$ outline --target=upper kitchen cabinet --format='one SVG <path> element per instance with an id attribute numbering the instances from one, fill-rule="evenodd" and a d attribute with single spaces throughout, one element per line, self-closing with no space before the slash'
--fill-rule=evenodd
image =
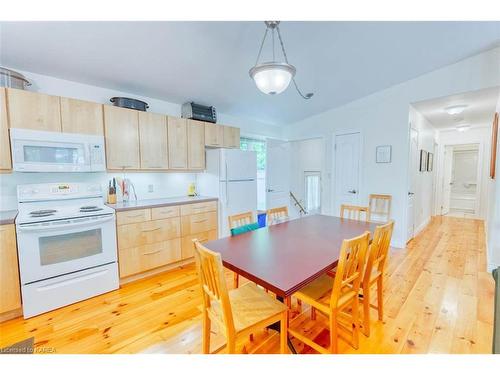
<path id="1" fill-rule="evenodd" d="M 7 89 L 7 97 L 9 120 L 11 128 L 20 128 L 45 131 L 51 131 L 60 132 L 62 128 L 61 125 L 60 98 L 56 96 L 52 96 L 44 94 L 15 89 Z"/>
<path id="2" fill-rule="evenodd" d="M 223 147 L 224 128 L 223 126 L 211 123 L 205 123 L 205 146 L 210 147 Z"/>
<path id="3" fill-rule="evenodd" d="M 142 169 L 168 169 L 168 139 L 167 118 L 165 115 L 143 112 L 139 112 L 139 124 L 140 146 L 140 164 Z"/>
<path id="4" fill-rule="evenodd" d="M 12 169 L 9 136 L 8 125 L 7 111 L 6 98 L 6 93 L 5 89 L 1 88 L 0 91 L 0 170 L 8 170 Z"/>
<path id="5" fill-rule="evenodd" d="M 240 129 L 235 127 L 225 126 L 222 128 L 224 129 L 223 138 L 223 146 L 226 148 L 240 148 Z"/>
<path id="6" fill-rule="evenodd" d="M 86 134 L 99 135 L 104 135 L 103 122 L 103 113 L 102 104 L 101 104 L 74 99 L 62 97 L 60 98 L 61 114 L 62 132 Z"/>
<path id="7" fill-rule="evenodd" d="M 107 169 L 140 169 L 139 125 L 139 120 L 138 111 L 134 110 L 110 106 L 103 106 L 104 110 L 104 126 L 106 145 L 106 151 Z"/>
<path id="8" fill-rule="evenodd" d="M 187 124 L 187 119 L 168 117 L 168 153 L 169 169 L 177 169 L 186 170 L 188 167 L 188 147 Z"/>
<path id="9" fill-rule="evenodd" d="M 187 120 L 188 146 L 188 169 L 193 170 L 197 169 L 201 170 L 205 169 L 205 123 L 193 120 Z"/>

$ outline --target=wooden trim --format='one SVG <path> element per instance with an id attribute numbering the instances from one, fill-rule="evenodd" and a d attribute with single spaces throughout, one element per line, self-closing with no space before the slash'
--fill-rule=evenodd
<path id="1" fill-rule="evenodd" d="M 490 178 L 495 179 L 496 169 L 497 144 L 498 142 L 498 130 L 499 114 L 497 111 L 494 116 L 494 118 L 492 128 L 491 146 L 490 163 Z"/>
<path id="2" fill-rule="evenodd" d="M 23 316 L 22 308 L 18 308 L 13 310 L 5 312 L 0 314 L 0 322 L 11 320 L 18 317 Z"/>

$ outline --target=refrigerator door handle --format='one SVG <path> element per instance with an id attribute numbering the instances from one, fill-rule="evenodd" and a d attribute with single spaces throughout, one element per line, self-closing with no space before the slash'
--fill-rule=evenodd
<path id="1" fill-rule="evenodd" d="M 226 193 L 226 205 L 227 207 L 229 203 L 228 190 L 228 174 L 227 159 L 225 162 L 225 175 Z"/>

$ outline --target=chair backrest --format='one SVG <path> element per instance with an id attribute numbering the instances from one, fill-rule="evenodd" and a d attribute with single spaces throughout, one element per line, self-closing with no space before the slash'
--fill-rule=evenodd
<path id="1" fill-rule="evenodd" d="M 202 289 L 204 307 L 208 312 L 213 303 L 219 304 L 222 313 L 223 321 L 216 321 L 220 325 L 225 326 L 228 333 L 234 333 L 235 329 L 234 324 L 231 306 L 224 275 L 224 271 L 220 254 L 212 251 L 208 249 L 195 239 L 193 240 L 195 247 L 195 256 L 198 273 Z M 210 319 L 217 319 L 217 316 L 211 316 Z"/>
<path id="2" fill-rule="evenodd" d="M 288 209 L 287 205 L 282 207 L 272 208 L 267 210 L 266 214 L 267 218 L 267 225 L 272 225 L 275 223 L 277 223 L 288 219 Z"/>
<path id="3" fill-rule="evenodd" d="M 231 229 L 243 226 L 255 222 L 253 218 L 253 214 L 250 210 L 249 212 L 239 213 L 241 214 L 232 215 L 228 217 L 229 227 L 229 229 Z"/>
<path id="4" fill-rule="evenodd" d="M 356 220 L 361 221 L 362 219 L 361 217 L 363 213 L 364 215 L 364 221 L 369 221 L 370 213 L 369 207 L 352 205 L 348 205 L 342 204 L 341 206 L 340 213 L 340 217 L 343 218 Z"/>
<path id="5" fill-rule="evenodd" d="M 373 239 L 368 250 L 365 272 L 363 278 L 363 285 L 369 285 L 370 279 L 375 268 L 380 275 L 384 272 L 384 268 L 388 257 L 388 253 L 392 236 L 394 224 L 394 221 L 391 221 L 386 224 L 376 227 Z"/>
<path id="6" fill-rule="evenodd" d="M 375 215 L 375 219 L 382 218 L 386 222 L 390 221 L 391 209 L 391 205 L 392 197 L 391 195 L 377 194 L 370 194 L 369 197 L 370 221 Z"/>
<path id="7" fill-rule="evenodd" d="M 365 267 L 365 262 L 370 236 L 370 232 L 366 231 L 363 235 L 349 239 L 344 239 L 341 248 L 333 285 L 330 303 L 330 308 L 335 308 L 341 296 L 347 292 L 353 291 L 357 294 L 359 289 Z"/>

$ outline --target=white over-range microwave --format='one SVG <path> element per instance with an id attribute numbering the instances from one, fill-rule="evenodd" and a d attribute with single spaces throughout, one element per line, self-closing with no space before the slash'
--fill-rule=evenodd
<path id="1" fill-rule="evenodd" d="M 13 171 L 30 172 L 86 172 L 105 171 L 106 167 L 105 162 L 104 136 L 55 132 L 39 131 L 24 129 L 11 128 L 10 131 L 13 166 Z"/>

